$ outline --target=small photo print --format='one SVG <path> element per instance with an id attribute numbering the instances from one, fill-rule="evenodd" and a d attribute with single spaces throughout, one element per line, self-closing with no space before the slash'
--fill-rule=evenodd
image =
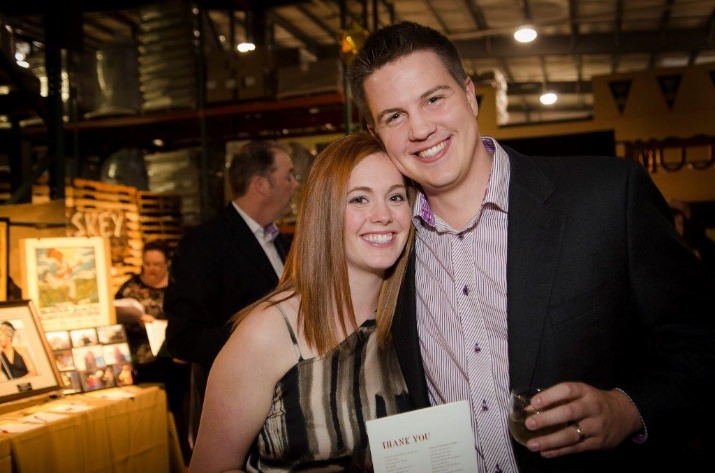
<path id="1" fill-rule="evenodd" d="M 108 364 L 119 364 L 131 361 L 131 358 L 128 344 L 126 343 L 119 343 L 108 345 L 103 345 L 104 360 Z"/>
<path id="2" fill-rule="evenodd" d="M 98 339 L 101 344 L 107 344 L 114 343 L 123 342 L 127 341 L 123 326 L 120 323 L 115 325 L 97 327 Z"/>
<path id="3" fill-rule="evenodd" d="M 50 332 L 46 332 L 46 337 L 51 349 L 54 350 L 70 349 L 72 347 L 71 344 L 69 333 L 68 331 L 54 331 Z"/>
<path id="4" fill-rule="evenodd" d="M 134 384 L 132 367 L 130 363 L 124 363 L 120 364 L 114 365 L 115 375 L 118 386 L 125 386 Z"/>
<path id="5" fill-rule="evenodd" d="M 72 346 L 76 348 L 80 347 L 84 347 L 98 344 L 98 340 L 96 330 L 93 328 L 88 328 L 86 329 L 79 329 L 70 331 L 70 334 L 72 342 Z"/>
<path id="6" fill-rule="evenodd" d="M 82 387 L 80 379 L 80 374 L 75 371 L 69 371 L 65 372 L 61 372 L 61 376 L 64 386 L 63 393 L 68 394 L 77 393 L 82 391 Z"/>
<path id="7" fill-rule="evenodd" d="M 75 367 L 80 371 L 95 371 L 106 366 L 102 346 L 98 345 L 72 349 Z"/>
<path id="8" fill-rule="evenodd" d="M 69 349 L 65 350 L 57 350 L 53 352 L 55 362 L 59 371 L 75 370 L 74 360 L 72 350 Z"/>
<path id="9" fill-rule="evenodd" d="M 85 371 L 80 374 L 82 383 L 82 387 L 84 391 L 91 391 L 108 388 L 116 386 L 116 379 L 113 366 L 107 366 L 95 370 Z"/>

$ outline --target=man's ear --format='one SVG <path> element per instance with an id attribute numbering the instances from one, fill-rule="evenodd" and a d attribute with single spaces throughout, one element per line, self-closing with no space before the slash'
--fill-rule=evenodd
<path id="1" fill-rule="evenodd" d="M 465 92 L 467 96 L 467 99 L 472 109 L 475 116 L 478 116 L 478 105 L 476 97 L 475 87 L 471 78 L 471 77 L 467 76 L 465 80 Z"/>
<path id="2" fill-rule="evenodd" d="M 251 182 L 250 186 L 256 190 L 260 194 L 266 194 L 270 189 L 270 184 L 268 178 L 264 176 L 259 175 L 255 175 L 251 178 Z"/>

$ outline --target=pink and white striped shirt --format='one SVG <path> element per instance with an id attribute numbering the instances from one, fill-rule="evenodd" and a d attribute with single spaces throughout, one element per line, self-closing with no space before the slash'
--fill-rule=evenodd
<path id="1" fill-rule="evenodd" d="M 508 195 L 510 172 L 509 157 L 494 139 L 483 137 L 483 143 L 494 158 L 485 195 L 477 213 L 462 229 L 454 229 L 432 212 L 424 194 L 419 193 L 413 214 L 413 221 L 416 227 L 416 283 L 418 332 L 431 404 L 440 404 L 462 400 L 470 400 L 475 444 L 478 455 L 479 472 L 518 472 L 507 423 L 509 392 L 509 367 L 507 337 L 507 289 L 506 284 Z"/>

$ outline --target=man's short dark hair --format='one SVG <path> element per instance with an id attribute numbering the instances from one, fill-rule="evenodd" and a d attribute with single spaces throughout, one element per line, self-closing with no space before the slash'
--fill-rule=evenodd
<path id="1" fill-rule="evenodd" d="M 353 101 L 361 114 L 369 125 L 373 125 L 369 107 L 366 100 L 364 89 L 364 82 L 369 76 L 382 67 L 403 57 L 418 51 L 432 51 L 438 56 L 451 76 L 463 87 L 467 76 L 457 48 L 446 36 L 431 28 L 412 22 L 401 22 L 380 29 L 369 36 L 353 61 L 348 72 L 350 85 Z"/>
<path id="2" fill-rule="evenodd" d="M 268 140 L 263 140 L 259 141 L 252 141 L 244 145 L 239 150 L 233 157 L 228 172 L 229 184 L 231 188 L 234 199 L 245 195 L 248 190 L 252 178 L 257 175 L 264 176 L 268 175 L 274 167 L 275 161 L 274 154 L 275 150 L 281 150 L 290 155 L 289 149 L 277 142 Z"/>

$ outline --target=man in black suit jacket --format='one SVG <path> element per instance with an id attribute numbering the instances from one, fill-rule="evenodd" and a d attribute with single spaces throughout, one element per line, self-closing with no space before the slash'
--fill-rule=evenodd
<path id="1" fill-rule="evenodd" d="M 293 173 L 293 165 L 287 149 L 275 142 L 257 141 L 246 144 L 233 158 L 228 173 L 234 200 L 215 218 L 193 229 L 180 242 L 173 258 L 169 284 L 164 297 L 164 310 L 169 320 L 166 335 L 167 348 L 174 357 L 192 363 L 193 392 L 199 397 L 192 404 L 193 425 L 197 427 L 207 377 L 214 359 L 230 335 L 231 327 L 230 320 L 233 315 L 266 294 L 276 286 L 283 269 L 283 261 L 289 248 L 289 242 L 285 236 L 278 234 L 273 222 L 287 212 L 298 184 Z"/>
<path id="2" fill-rule="evenodd" d="M 413 400 L 419 406 L 469 400 L 480 471 L 644 471 L 669 465 L 687 469 L 687 443 L 705 414 L 699 399 L 714 384 L 715 284 L 674 231 L 668 207 L 642 166 L 614 158 L 529 157 L 501 147 L 494 139 L 479 136 L 474 87 L 453 44 L 437 31 L 412 23 L 402 23 L 381 29 L 368 38 L 349 70 L 353 97 L 364 118 L 399 169 L 421 186 L 413 217 L 416 228 L 415 249 L 392 329 L 400 362 Z M 548 388 L 534 400 L 537 408 L 554 408 L 530 418 L 531 429 L 566 423 L 566 428 L 531 440 L 526 448 L 510 440 L 507 426 L 509 389 L 520 385 Z"/>

